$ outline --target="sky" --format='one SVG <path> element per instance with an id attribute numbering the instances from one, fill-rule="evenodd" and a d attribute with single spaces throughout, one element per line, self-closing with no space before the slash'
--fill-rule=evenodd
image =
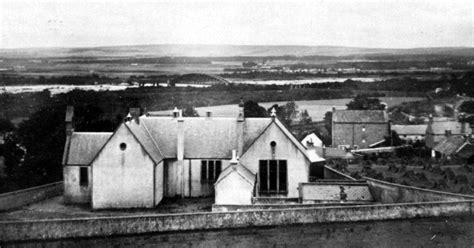
<path id="1" fill-rule="evenodd" d="M 61 47 L 83 47 L 150 44 L 220 44 L 247 45 L 278 45 L 339 46 L 385 48 L 440 47 L 453 46 L 474 46 L 474 1 L 393 0 L 367 1 L 318 0 L 308 1 L 254 1 L 248 2 L 235 0 L 211 2 L 205 1 L 167 1 L 144 2 L 128 0 L 116 1 L 7 1 L 0 1 L 0 48 Z"/>

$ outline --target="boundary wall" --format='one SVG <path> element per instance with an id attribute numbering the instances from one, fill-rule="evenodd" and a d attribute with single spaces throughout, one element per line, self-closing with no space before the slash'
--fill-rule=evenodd
<path id="1" fill-rule="evenodd" d="M 63 185 L 63 181 L 26 189 L 17 191 L 0 194 L 0 212 L 15 209 L 34 203 L 53 197 L 57 196 L 62 195 L 64 190 Z"/>

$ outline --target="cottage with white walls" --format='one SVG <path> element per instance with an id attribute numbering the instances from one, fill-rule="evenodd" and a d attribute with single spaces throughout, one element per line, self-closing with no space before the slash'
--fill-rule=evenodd
<path id="1" fill-rule="evenodd" d="M 63 160 L 64 183 L 65 187 L 64 198 L 66 203 L 89 203 L 93 209 L 116 208 L 151 208 L 157 206 L 164 197 L 199 197 L 216 195 L 216 204 L 221 200 L 223 195 L 234 197 L 243 201 L 254 200 L 260 197 L 271 198 L 298 199 L 298 183 L 308 182 L 310 177 L 318 177 L 317 173 L 324 159 L 307 151 L 304 147 L 277 118 L 274 113 L 269 118 L 245 118 L 244 114 L 243 103 L 240 103 L 238 116 L 232 118 L 226 117 L 214 117 L 209 113 L 204 117 L 183 117 L 180 110 L 175 109 L 171 116 L 155 116 L 148 114 L 140 115 L 140 109 L 131 109 L 128 118 L 112 133 L 75 132 L 73 122 L 73 107 L 68 107 L 66 117 L 67 138 Z M 242 177 L 245 181 L 237 182 L 243 186 L 239 190 L 224 185 L 234 185 L 234 176 Z"/>

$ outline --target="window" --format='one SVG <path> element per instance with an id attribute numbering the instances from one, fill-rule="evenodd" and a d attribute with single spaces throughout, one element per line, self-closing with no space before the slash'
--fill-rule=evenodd
<path id="1" fill-rule="evenodd" d="M 201 163 L 201 182 L 205 182 L 212 183 L 216 181 L 221 171 L 221 161 L 217 160 L 202 160 Z"/>
<path id="2" fill-rule="evenodd" d="M 309 174 L 309 182 L 313 182 L 317 180 L 318 179 L 324 179 L 324 166 L 320 164 L 315 163 L 311 163 L 309 169 L 310 167 Z"/>
<path id="3" fill-rule="evenodd" d="M 127 145 L 125 143 L 121 143 L 120 146 L 119 146 L 122 151 L 126 149 Z"/>
<path id="4" fill-rule="evenodd" d="M 260 190 L 259 188 L 260 193 L 266 193 L 283 194 L 287 193 L 287 160 L 259 160 L 259 178 Z"/>
<path id="5" fill-rule="evenodd" d="M 82 186 L 87 187 L 88 185 L 88 168 L 86 167 L 80 167 L 79 176 L 79 182 L 80 186 Z"/>

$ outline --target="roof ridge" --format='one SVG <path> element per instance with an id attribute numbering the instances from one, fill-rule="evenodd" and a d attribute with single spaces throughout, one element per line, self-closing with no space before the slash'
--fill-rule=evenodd
<path id="1" fill-rule="evenodd" d="M 137 136 L 131 129 L 126 122 L 124 125 L 136 140 L 145 151 L 150 158 L 157 164 L 162 160 L 156 162 L 154 158 L 151 154 L 146 147 Z M 163 154 L 159 154 L 162 156 L 163 156 Z"/>

